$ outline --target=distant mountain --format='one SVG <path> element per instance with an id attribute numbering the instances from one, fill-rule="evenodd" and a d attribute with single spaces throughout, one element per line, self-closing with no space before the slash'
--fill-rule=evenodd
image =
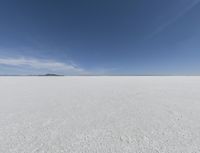
<path id="1" fill-rule="evenodd" d="M 47 73 L 49 74 L 39 75 L 40 76 L 65 76 L 63 75 L 55 74 Z"/>
<path id="2" fill-rule="evenodd" d="M 55 74 L 48 73 L 46 74 L 37 74 L 39 75 L 36 74 L 32 75 L 34 74 L 21 75 L 9 74 L 11 75 L 5 75 L 1 74 L 0 76 L 63 76 L 65 75 Z"/>

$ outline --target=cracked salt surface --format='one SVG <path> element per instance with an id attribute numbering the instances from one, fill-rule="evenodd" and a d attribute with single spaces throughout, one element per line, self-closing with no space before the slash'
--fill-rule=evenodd
<path id="1" fill-rule="evenodd" d="M 141 77 L 136 77 L 0 77 L 0 152 L 5 153 L 102 153 L 176 153 L 195 153 L 200 152 L 200 77 Z"/>

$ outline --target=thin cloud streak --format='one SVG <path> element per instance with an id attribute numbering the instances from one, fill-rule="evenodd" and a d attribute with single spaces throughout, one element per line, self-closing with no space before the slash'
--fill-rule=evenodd
<path id="1" fill-rule="evenodd" d="M 63 63 L 64 62 L 59 62 L 51 60 L 32 59 L 25 58 L 0 58 L 0 65 L 14 66 L 18 67 L 22 67 L 24 66 L 29 67 L 35 69 L 41 69 L 45 70 L 56 71 L 66 73 L 73 73 L 80 74 L 85 72 L 86 71 L 79 67 L 78 67 L 75 65 Z"/>
<path id="2" fill-rule="evenodd" d="M 167 22 L 156 29 L 151 35 L 147 37 L 147 39 L 151 39 L 152 38 L 156 35 L 160 33 L 164 30 L 169 26 L 174 23 L 180 18 L 186 14 L 197 5 L 200 3 L 200 0 L 193 0 L 195 1 L 191 2 L 191 4 L 187 6 L 184 10 L 179 13 L 172 19 Z"/>

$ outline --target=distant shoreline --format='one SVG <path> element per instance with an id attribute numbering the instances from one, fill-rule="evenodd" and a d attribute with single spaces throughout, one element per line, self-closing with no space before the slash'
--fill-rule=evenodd
<path id="1" fill-rule="evenodd" d="M 87 77 L 97 76 L 102 77 L 111 76 L 115 77 L 116 76 L 116 77 L 121 76 L 130 77 L 139 76 L 137 77 L 142 76 L 200 76 L 200 75 L 4 75 L 0 75 L 0 77 L 16 77 L 14 76 L 19 77 L 61 77 L 80 76 L 86 77 L 89 76 Z"/>

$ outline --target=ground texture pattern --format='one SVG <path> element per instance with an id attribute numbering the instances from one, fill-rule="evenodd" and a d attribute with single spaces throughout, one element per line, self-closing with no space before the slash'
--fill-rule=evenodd
<path id="1" fill-rule="evenodd" d="M 166 77 L 161 77 L 0 77 L 0 153 L 200 153 L 200 77 Z"/>

